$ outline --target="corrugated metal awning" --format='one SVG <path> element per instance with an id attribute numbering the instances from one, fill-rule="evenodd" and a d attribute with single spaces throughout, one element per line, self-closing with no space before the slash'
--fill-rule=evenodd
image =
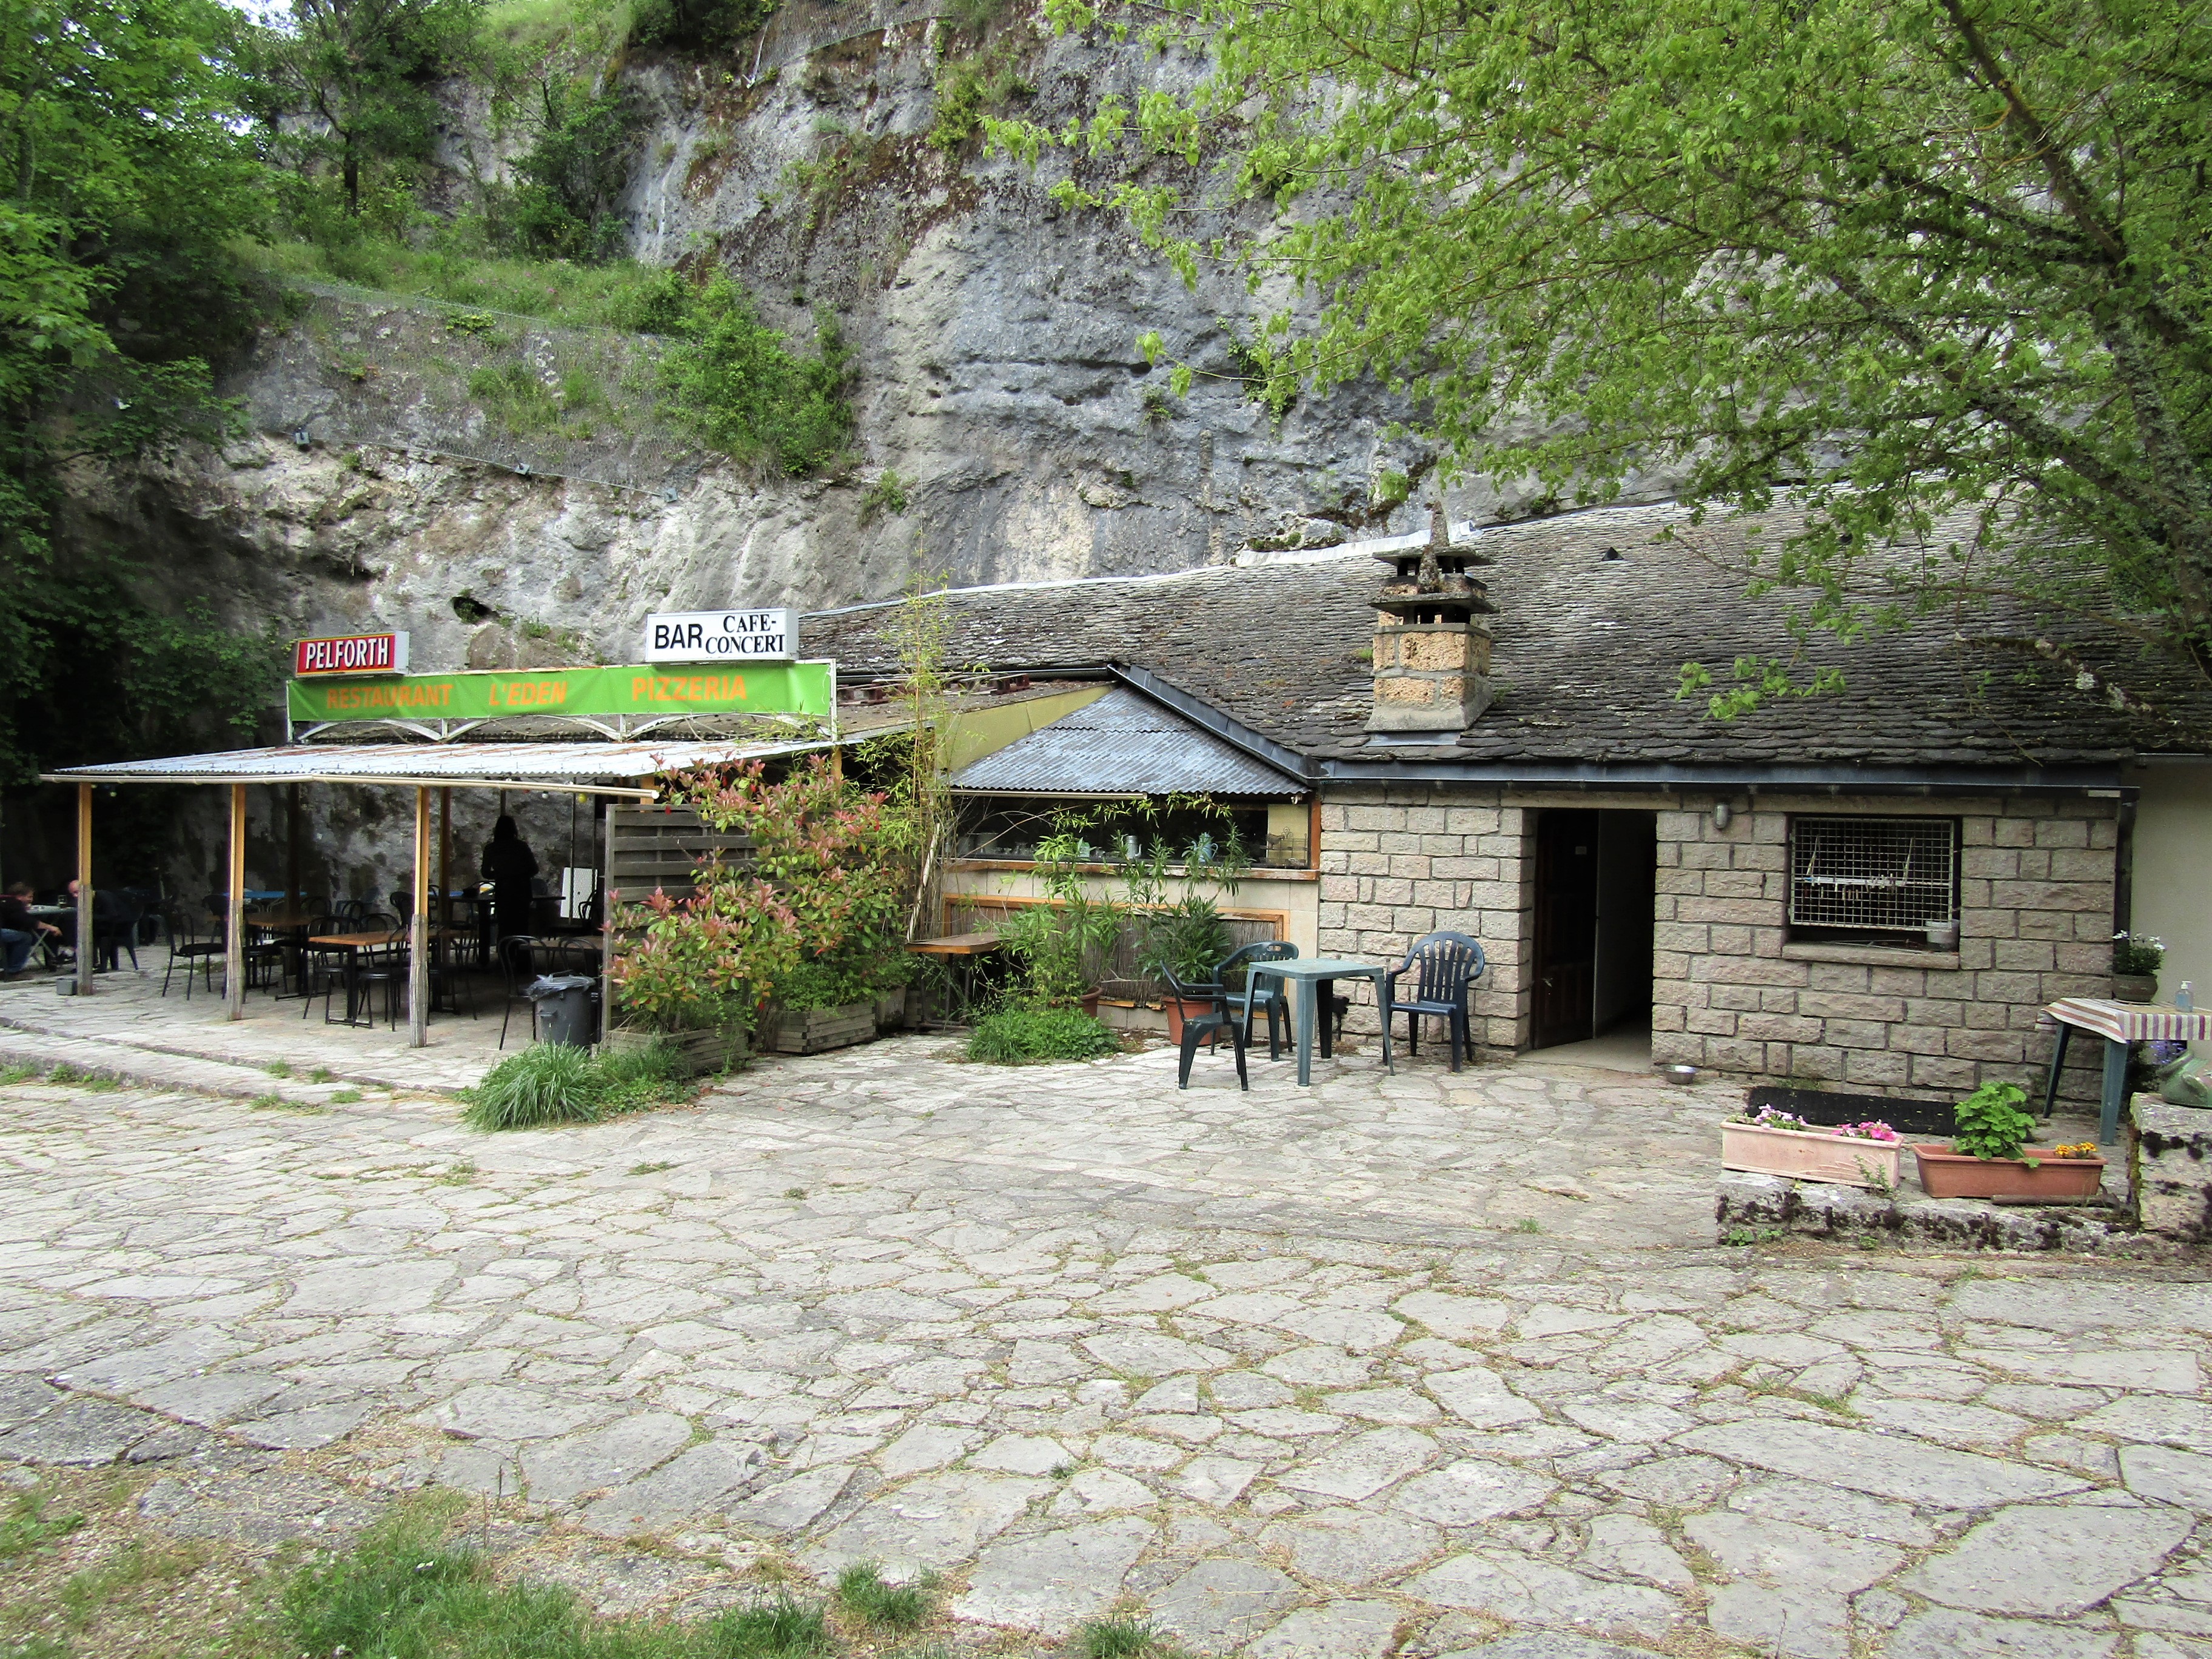
<path id="1" fill-rule="evenodd" d="M 723 739 L 657 742 L 498 742 L 430 744 L 299 744 L 91 765 L 41 775 L 46 781 L 109 784 L 161 782 L 186 784 L 311 782 L 545 789 L 649 799 L 652 793 L 637 781 L 663 771 L 801 752 L 830 746 L 827 739 L 747 744 Z"/>
<path id="2" fill-rule="evenodd" d="M 1287 799 L 1302 795 L 1305 787 L 1298 778 L 1253 756 L 1126 687 L 1117 687 L 1102 698 L 976 762 L 953 777 L 951 788 L 963 793 L 1075 796 L 1206 794 Z"/>

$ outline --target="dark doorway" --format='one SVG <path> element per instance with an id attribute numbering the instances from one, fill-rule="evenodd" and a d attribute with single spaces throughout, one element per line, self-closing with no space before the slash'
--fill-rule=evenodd
<path id="1" fill-rule="evenodd" d="M 1541 1048 L 1589 1039 L 1650 1013 L 1656 881 L 1656 815 L 1650 812 L 1547 809 L 1537 819 L 1535 855 L 1534 969 L 1532 1046 Z"/>

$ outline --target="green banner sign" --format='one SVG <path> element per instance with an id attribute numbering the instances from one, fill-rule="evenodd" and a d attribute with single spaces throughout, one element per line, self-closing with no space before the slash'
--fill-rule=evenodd
<path id="1" fill-rule="evenodd" d="M 665 665 L 406 675 L 373 679 L 290 681 L 288 711 L 295 723 L 397 720 L 459 720 L 533 715 L 600 716 L 774 713 L 830 717 L 833 704 L 834 663 L 819 661 L 672 669 Z"/>

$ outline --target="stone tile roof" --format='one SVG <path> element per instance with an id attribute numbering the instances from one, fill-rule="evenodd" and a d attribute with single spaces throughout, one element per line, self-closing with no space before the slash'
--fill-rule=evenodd
<path id="1" fill-rule="evenodd" d="M 1805 665 L 1841 667 L 1849 688 L 1833 696 L 1784 701 L 1729 724 L 1708 717 L 1704 697 L 1676 698 L 1680 665 L 1702 659 L 1723 681 L 1739 655 L 1791 655 L 1785 593 L 1751 599 L 1739 569 L 1744 528 L 1719 522 L 1689 528 L 1682 508 L 1666 506 L 1587 513 L 1482 531 L 1501 699 L 1454 743 L 1376 744 L 1363 729 L 1370 700 L 1371 601 L 1386 568 L 1364 550 L 1167 574 L 956 591 L 949 596 L 948 662 L 1026 672 L 1122 665 L 1146 670 L 1267 738 L 1316 759 L 1674 764 L 1692 766 L 1852 765 L 1940 768 L 2110 763 L 2136 752 L 2199 752 L 2212 722 L 2212 696 L 2161 663 L 2129 663 L 2125 680 L 2163 703 L 2173 718 L 2145 720 L 2076 688 L 2073 671 L 1987 640 L 2024 630 L 2016 619 L 1982 615 L 1959 625 L 1944 617 L 1846 647 L 1823 635 L 1804 650 Z M 808 615 L 801 625 L 805 654 L 836 657 L 846 678 L 896 672 L 896 653 L 882 637 L 890 606 L 866 606 Z M 1682 542 L 1657 539 L 1670 525 L 1686 534 Z"/>

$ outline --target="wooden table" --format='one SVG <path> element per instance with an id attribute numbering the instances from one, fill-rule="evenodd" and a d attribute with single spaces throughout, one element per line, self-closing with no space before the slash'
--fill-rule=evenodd
<path id="1" fill-rule="evenodd" d="M 971 1005 L 974 1000 L 975 971 L 981 959 L 1000 951 L 1003 941 L 993 933 L 974 932 L 933 939 L 907 941 L 909 952 L 934 957 L 961 975 L 957 986 L 963 1001 Z M 925 1018 L 917 1012 L 915 1015 L 916 1029 L 926 1029 Z"/>
<path id="2" fill-rule="evenodd" d="M 1323 1058 L 1332 1053 L 1328 1019 L 1321 1013 L 1337 979 L 1366 978 L 1375 984 L 1379 1011 L 1386 991 L 1385 981 L 1390 969 L 1346 959 L 1296 958 L 1271 962 L 1253 962 L 1247 964 L 1248 985 L 1255 986 L 1263 976 L 1299 985 L 1296 1000 L 1297 1084 L 1310 1087 L 1311 1061 L 1317 1042 Z M 1382 1022 L 1382 1043 L 1386 1068 L 1395 1076 L 1388 1019 Z"/>
<path id="3" fill-rule="evenodd" d="M 2130 1043 L 2144 1041 L 2197 1041 L 2212 1038 L 2212 1012 L 2179 1010 L 2158 1005 L 2124 1003 L 2106 999 L 2072 998 L 2049 1005 L 2039 1017 L 2038 1024 L 2056 1024 L 2057 1040 L 2048 1077 L 2043 1116 L 2051 1116 L 2063 1061 L 2072 1031 L 2077 1028 L 2106 1038 L 2099 1137 L 2100 1144 L 2110 1144 L 2116 1139 L 2119 1113 L 2125 1100 L 2127 1064 Z"/>

